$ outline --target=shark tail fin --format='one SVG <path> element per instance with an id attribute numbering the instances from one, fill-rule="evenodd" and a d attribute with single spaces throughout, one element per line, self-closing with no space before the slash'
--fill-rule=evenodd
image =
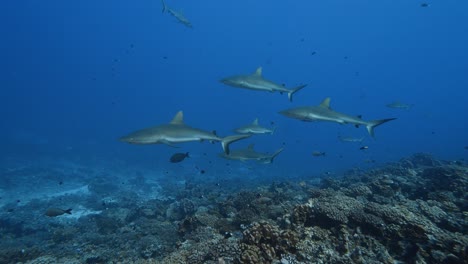
<path id="1" fill-rule="evenodd" d="M 292 101 L 293 98 L 292 97 L 295 93 L 307 86 L 307 84 L 303 84 L 305 85 L 301 85 L 292 89 L 290 89 L 292 90 L 288 92 L 288 97 L 289 101 Z"/>
<path id="2" fill-rule="evenodd" d="M 284 149 L 285 148 L 281 148 L 279 149 L 274 153 L 272 154 L 269 160 L 269 163 L 273 163 L 274 158 L 280 154 Z"/>
<path id="3" fill-rule="evenodd" d="M 271 131 L 271 135 L 273 135 L 276 131 L 277 127 L 275 127 L 277 126 L 273 127 Z"/>
<path id="4" fill-rule="evenodd" d="M 163 6 L 162 13 L 163 13 L 167 10 L 167 6 L 164 0 L 161 0 Z"/>
<path id="5" fill-rule="evenodd" d="M 70 208 L 71 209 L 64 210 L 64 213 L 69 214 L 73 214 L 71 213 L 72 209 Z"/>
<path id="6" fill-rule="evenodd" d="M 386 119 L 376 120 L 370 121 L 368 125 L 366 125 L 367 130 L 370 136 L 374 137 L 374 131 L 375 127 L 376 127 L 387 122 L 397 119 L 395 118 L 390 118 Z"/>
<path id="7" fill-rule="evenodd" d="M 243 135 L 234 135 L 223 138 L 221 142 L 223 150 L 226 155 L 229 155 L 230 152 L 229 145 L 234 142 L 247 138 L 251 136 L 250 134 L 245 134 Z"/>

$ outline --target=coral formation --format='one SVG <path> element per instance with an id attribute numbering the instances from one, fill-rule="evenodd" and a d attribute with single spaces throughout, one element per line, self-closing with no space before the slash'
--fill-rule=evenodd
<path id="1" fill-rule="evenodd" d="M 130 180 L 131 184 L 119 186 L 113 177 L 90 180 L 87 188 L 58 197 L 53 197 L 46 200 L 34 199 L 21 206 L 13 202 L 5 203 L 0 217 L 0 263 L 212 263 L 462 263 L 466 263 L 468 244 L 468 196 L 468 168 L 465 164 L 437 160 L 425 154 L 416 154 L 399 162 L 367 170 L 350 170 L 341 177 L 296 183 L 289 181 L 253 185 L 238 192 L 228 183 L 224 189 L 217 183 L 189 181 L 178 185 L 163 184 L 149 188 L 137 187 L 154 194 L 151 199 L 143 199 L 132 187 L 151 184 L 140 174 Z M 73 215 L 53 218 L 41 217 L 46 208 L 59 203 L 74 208 Z M 35 168 L 21 168 L 20 173 L 44 173 L 45 169 Z M 60 169 L 54 169 L 53 179 L 62 178 Z M 165 190 L 172 195 L 161 195 Z M 83 173 L 101 174 L 83 170 Z M 15 184 L 5 180 L 3 184 Z"/>

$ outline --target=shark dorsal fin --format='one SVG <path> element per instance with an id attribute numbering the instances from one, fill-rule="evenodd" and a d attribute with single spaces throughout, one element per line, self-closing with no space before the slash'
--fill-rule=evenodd
<path id="1" fill-rule="evenodd" d="M 253 125 L 257 126 L 258 124 L 258 118 L 257 118 L 252 122 L 252 126 Z"/>
<path id="2" fill-rule="evenodd" d="M 319 106 L 322 107 L 329 109 L 330 109 L 330 99 L 331 101 L 330 97 L 325 98 L 322 102 L 321 102 Z"/>
<path id="3" fill-rule="evenodd" d="M 170 123 L 171 124 L 184 124 L 183 119 L 183 111 L 179 111 L 174 117 Z"/>
<path id="4" fill-rule="evenodd" d="M 262 75 L 262 67 L 258 67 L 254 73 L 252 74 L 255 76 L 261 77 Z"/>
<path id="5" fill-rule="evenodd" d="M 249 144 L 247 147 L 248 150 L 253 150 L 254 148 L 254 144 L 252 143 L 253 144 Z"/>

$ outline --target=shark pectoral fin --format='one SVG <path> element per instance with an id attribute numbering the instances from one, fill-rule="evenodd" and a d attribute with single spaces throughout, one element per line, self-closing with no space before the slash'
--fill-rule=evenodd
<path id="1" fill-rule="evenodd" d="M 224 153 L 228 155 L 230 153 L 229 146 L 231 143 L 247 138 L 251 136 L 250 134 L 246 134 L 242 135 L 234 135 L 223 138 L 221 142 Z"/>
<path id="2" fill-rule="evenodd" d="M 164 141 L 160 141 L 160 143 L 167 145 L 174 148 L 179 148 L 179 147 L 173 144 L 173 143 L 166 140 L 162 140 Z"/>
<path id="3" fill-rule="evenodd" d="M 308 85 L 306 84 L 302 85 L 301 85 L 292 89 L 288 92 L 288 97 L 289 101 L 292 101 L 293 98 L 292 97 L 294 94 L 302 89 Z"/>
<path id="4" fill-rule="evenodd" d="M 366 127 L 368 132 L 370 136 L 374 137 L 374 131 L 375 127 L 376 127 L 382 124 L 396 119 L 397 118 L 387 118 L 389 119 L 376 120 L 370 121 Z"/>

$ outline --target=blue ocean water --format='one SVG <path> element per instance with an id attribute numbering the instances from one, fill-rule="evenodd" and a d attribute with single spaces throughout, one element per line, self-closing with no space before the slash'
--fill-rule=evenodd
<path id="1" fill-rule="evenodd" d="M 235 2 L 203 1 L 172 1 L 167 3 L 189 17 L 194 29 L 186 28 L 172 17 L 162 13 L 160 1 L 81 1 L 72 3 L 64 1 L 6 1 L 1 4 L 2 34 L 1 48 L 2 56 L 1 70 L 3 127 L 0 133 L 7 150 L 1 155 L 14 155 L 19 143 L 27 153 L 29 147 L 57 152 L 76 152 L 82 155 L 104 155 L 124 158 L 137 155 L 139 159 L 167 159 L 167 153 L 174 150 L 165 146 L 128 146 L 116 141 L 120 136 L 137 129 L 170 121 L 178 110 L 183 110 L 188 124 L 224 135 L 231 134 L 234 128 L 252 121 L 256 116 L 264 126 L 273 121 L 278 131 L 271 137 L 255 137 L 239 144 L 256 143 L 257 148 L 272 151 L 285 143 L 286 150 L 276 162 L 288 170 L 315 170 L 319 168 L 348 167 L 369 157 L 383 163 L 416 152 L 428 152 L 446 159 L 466 158 L 467 97 L 468 41 L 468 20 L 463 11 L 468 4 L 463 1 L 430 2 L 429 7 L 421 7 L 419 1 L 297 1 L 290 3 L 278 1 Z M 369 138 L 364 129 L 330 123 L 303 123 L 280 116 L 276 112 L 293 106 L 318 104 L 326 97 L 331 97 L 334 110 L 354 115 L 362 115 L 364 119 L 399 118 L 378 128 L 375 140 Z M 232 88 L 218 82 L 222 77 L 253 72 L 259 66 L 263 67 L 264 77 L 290 87 L 305 83 L 309 86 L 297 93 L 292 104 L 283 95 Z M 353 144 L 345 144 L 337 140 L 337 135 L 363 137 L 370 149 L 364 153 Z M 195 153 L 207 151 L 211 155 L 218 152 L 219 147 L 189 142 L 183 148 Z M 389 109 L 384 106 L 394 100 L 416 105 L 410 110 Z M 314 150 L 327 152 L 327 157 L 315 161 L 310 154 Z"/>
<path id="2" fill-rule="evenodd" d="M 0 133 L 0 165 L 7 170 L 42 162 L 44 167 L 54 167 L 58 160 L 65 167 L 78 170 L 76 164 L 93 164 L 92 170 L 103 170 L 121 180 L 126 178 L 126 169 L 156 172 L 159 183 L 191 178 L 223 180 L 237 179 L 239 186 L 248 186 L 252 177 L 268 183 L 281 179 L 308 179 L 325 176 L 340 176 L 342 172 L 355 168 L 369 168 L 422 152 L 444 160 L 462 160 L 468 158 L 468 30 L 467 1 L 449 0 L 418 1 L 414 0 L 372 1 L 364 0 L 342 1 L 335 0 L 319 1 L 213 1 L 166 0 L 167 5 L 187 17 L 194 27 L 189 29 L 163 10 L 160 0 L 125 1 L 121 0 L 41 1 L 26 0 L 0 2 L 0 112 L 2 117 Z M 136 130 L 169 122 L 180 109 L 184 112 L 184 120 L 188 125 L 225 136 L 234 134 L 233 130 L 258 118 L 261 125 L 276 129 L 274 134 L 255 136 L 232 144 L 232 150 L 255 144 L 256 151 L 272 153 L 283 146 L 285 150 L 270 164 L 224 160 L 217 155 L 222 151 L 219 143 L 200 142 L 184 143 L 175 148 L 164 145 L 132 145 L 118 141 L 120 137 Z M 397 118 L 376 128 L 376 138 L 370 137 L 365 128 L 326 122 L 303 122 L 287 118 L 277 112 L 293 107 L 318 105 L 325 97 L 331 97 L 331 106 L 334 110 L 369 120 Z M 254 91 L 226 86 L 219 81 L 228 76 L 253 73 L 258 67 L 263 67 L 263 77 L 290 88 L 303 84 L 309 85 L 295 94 L 291 103 L 284 94 Z M 6 173 L 0 176 L 0 196 L 3 206 L 9 202 L 26 198 L 5 193 L 23 189 L 17 193 L 31 192 L 23 183 Z M 56 177 L 46 173 L 43 181 L 64 181 L 73 190 L 96 179 L 92 173 L 78 180 L 61 175 Z M 175 152 L 189 152 L 191 157 L 175 165 L 168 160 Z M 385 106 L 396 101 L 413 105 L 410 109 L 396 109 Z M 341 142 L 338 137 L 365 138 L 361 143 Z M 314 157 L 313 151 L 325 152 L 324 156 Z"/>

